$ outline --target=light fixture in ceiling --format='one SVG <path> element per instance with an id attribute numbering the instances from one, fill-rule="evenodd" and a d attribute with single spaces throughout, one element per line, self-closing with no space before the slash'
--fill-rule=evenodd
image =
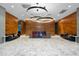
<path id="1" fill-rule="evenodd" d="M 52 18 L 55 20 L 56 20 L 56 18 Z"/>
<path id="2" fill-rule="evenodd" d="M 37 12 L 38 11 L 40 11 L 38 9 L 42 9 L 46 11 L 47 12 L 49 11 L 45 8 L 47 7 L 35 6 L 31 6 L 33 7 L 29 7 L 27 10 L 27 12 L 31 9 L 37 8 Z"/>
<path id="3" fill-rule="evenodd" d="M 40 20 L 36 20 L 39 18 L 33 18 L 35 19 L 30 19 L 31 21 L 41 23 L 47 23 L 53 21 L 55 20 L 49 19 L 51 18 L 47 19 L 41 18 Z"/>
<path id="4" fill-rule="evenodd" d="M 71 8 L 72 6 L 73 5 L 68 5 L 68 8 Z"/>
<path id="5" fill-rule="evenodd" d="M 45 19 L 54 19 L 51 17 L 40 17 L 36 20 Z"/>
<path id="6" fill-rule="evenodd" d="M 11 8 L 14 8 L 14 5 L 11 5 Z"/>

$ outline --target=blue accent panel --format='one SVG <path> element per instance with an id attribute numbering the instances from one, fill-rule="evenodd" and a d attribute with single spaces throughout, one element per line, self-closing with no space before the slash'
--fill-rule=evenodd
<path id="1" fill-rule="evenodd" d="M 21 25 L 18 25 L 18 31 L 21 31 Z"/>

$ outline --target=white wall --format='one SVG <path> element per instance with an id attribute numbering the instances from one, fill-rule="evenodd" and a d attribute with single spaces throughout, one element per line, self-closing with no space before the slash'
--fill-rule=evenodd
<path id="1" fill-rule="evenodd" d="M 5 9 L 4 8 L 0 6 L 0 43 L 3 43 L 4 42 L 4 38 L 3 38 L 5 35 Z"/>

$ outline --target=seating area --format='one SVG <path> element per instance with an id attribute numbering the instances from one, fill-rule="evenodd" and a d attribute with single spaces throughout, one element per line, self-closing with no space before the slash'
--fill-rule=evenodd
<path id="1" fill-rule="evenodd" d="M 63 33 L 65 34 L 61 34 L 60 36 L 67 40 L 75 42 L 76 41 L 74 36 L 77 36 L 75 35 L 70 35 L 67 33 Z"/>
<path id="2" fill-rule="evenodd" d="M 17 34 L 13 34 L 7 35 L 5 37 L 5 42 L 8 42 L 16 39 L 20 37 L 21 33 L 19 31 Z"/>

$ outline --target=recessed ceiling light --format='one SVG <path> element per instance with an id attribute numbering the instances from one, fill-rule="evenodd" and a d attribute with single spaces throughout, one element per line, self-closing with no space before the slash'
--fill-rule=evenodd
<path id="1" fill-rule="evenodd" d="M 59 15 L 60 14 L 56 15 L 59 16 Z"/>
<path id="2" fill-rule="evenodd" d="M 56 20 L 56 18 L 52 18 L 55 20 Z"/>
<path id="3" fill-rule="evenodd" d="M 73 5 L 68 5 L 68 8 L 71 8 L 72 6 Z"/>
<path id="4" fill-rule="evenodd" d="M 14 5 L 11 5 L 11 8 L 14 8 Z"/>

